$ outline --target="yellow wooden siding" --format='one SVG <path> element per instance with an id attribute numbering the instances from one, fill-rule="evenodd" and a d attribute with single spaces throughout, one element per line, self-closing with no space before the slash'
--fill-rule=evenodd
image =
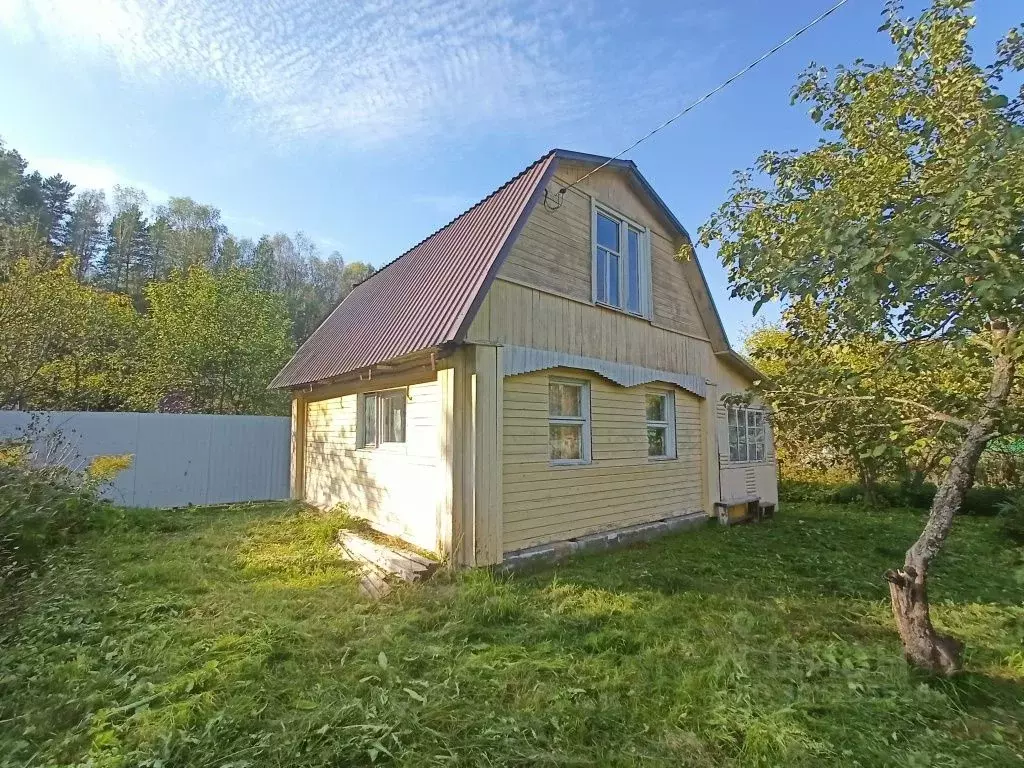
<path id="1" fill-rule="evenodd" d="M 375 448 L 357 448 L 357 419 L 358 395 L 354 393 L 309 403 L 307 410 L 305 452 L 305 500 L 325 510 L 337 504 L 346 504 L 351 513 L 366 518 L 378 528 L 429 550 L 437 550 L 444 529 L 437 512 L 445 506 L 448 495 L 446 488 L 448 468 L 443 456 L 441 385 L 437 379 L 409 386 L 406 407 L 406 444 Z"/>
<path id="2" fill-rule="evenodd" d="M 588 304 L 592 301 L 591 278 L 591 212 L 589 196 L 579 192 L 571 192 L 566 195 L 561 207 L 554 211 L 538 204 L 525 223 L 499 272 L 500 277 L 571 297 Z M 555 180 L 548 188 L 556 187 L 560 183 Z"/>
<path id="3" fill-rule="evenodd" d="M 603 530 L 610 530 L 701 509 L 704 479 L 701 446 L 701 399 L 675 388 L 677 459 L 657 461 L 647 457 L 645 393 L 660 386 L 625 388 L 585 372 L 560 369 L 505 378 L 504 386 L 503 449 L 503 510 L 504 548 L 506 552 Z M 590 381 L 592 464 L 575 466 L 552 466 L 549 459 L 548 382 L 550 375 Z"/>
<path id="4" fill-rule="evenodd" d="M 778 503 L 777 465 L 772 426 L 767 424 L 766 457 L 764 461 L 734 462 L 730 460 L 728 437 L 728 417 L 727 408 L 721 398 L 730 394 L 741 394 L 748 391 L 753 384 L 746 377 L 716 357 L 716 382 L 718 386 L 718 403 L 716 409 L 720 471 L 720 496 L 724 500 L 756 496 L 767 502 Z M 754 405 L 760 405 L 761 401 L 755 398 Z"/>
<path id="5" fill-rule="evenodd" d="M 469 331 L 467 340 L 532 347 L 626 363 L 659 370 L 707 375 L 713 371 L 714 362 L 709 342 L 656 327 L 645 321 L 610 309 L 588 305 L 563 297 L 499 279 L 494 282 L 479 310 Z"/>
<path id="6" fill-rule="evenodd" d="M 559 207 L 538 205 L 527 220 L 499 273 L 499 277 L 590 304 L 592 300 L 591 279 L 592 274 L 591 203 L 592 198 L 648 228 L 651 234 L 653 321 L 658 325 L 707 339 L 707 332 L 701 319 L 690 283 L 695 278 L 694 265 L 682 263 L 674 258 L 682 243 L 673 238 L 671 231 L 632 188 L 622 173 L 606 168 L 565 193 Z M 562 165 L 548 187 L 552 195 L 582 174 L 576 166 Z"/>

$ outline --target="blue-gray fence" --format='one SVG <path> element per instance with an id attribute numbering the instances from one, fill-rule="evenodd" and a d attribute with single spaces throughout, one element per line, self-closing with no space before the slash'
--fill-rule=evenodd
<path id="1" fill-rule="evenodd" d="M 105 495 L 119 505 L 146 507 L 163 507 L 286 499 L 289 495 L 290 419 L 281 417 L 137 413 L 54 412 L 0 412 L 0 439 L 27 436 L 32 440 L 42 461 L 78 468 L 86 467 L 95 456 L 133 454 L 131 467 L 119 474 Z"/>

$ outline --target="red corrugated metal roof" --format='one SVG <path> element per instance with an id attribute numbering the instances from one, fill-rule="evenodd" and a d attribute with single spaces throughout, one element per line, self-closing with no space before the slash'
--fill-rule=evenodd
<path id="1" fill-rule="evenodd" d="M 329 379 L 372 365 L 460 339 L 488 283 L 492 280 L 506 251 L 539 198 L 554 168 L 556 152 L 550 152 L 476 205 L 389 264 L 354 289 L 305 342 L 271 383 L 271 388 L 289 388 Z"/>

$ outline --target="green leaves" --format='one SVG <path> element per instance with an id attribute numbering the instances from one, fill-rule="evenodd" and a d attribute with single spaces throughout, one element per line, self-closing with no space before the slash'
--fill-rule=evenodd
<path id="1" fill-rule="evenodd" d="M 756 303 L 781 292 L 795 301 L 810 298 L 828 311 L 828 339 L 887 329 L 893 336 L 918 337 L 939 333 L 961 337 L 980 330 L 987 317 L 1019 314 L 1024 285 L 1024 139 L 1019 114 L 1006 95 L 995 92 L 995 82 L 1004 70 L 1024 65 L 1024 46 L 1018 33 L 1011 34 L 1001 49 L 999 67 L 985 72 L 972 61 L 966 35 L 973 24 L 969 2 L 940 0 L 916 19 L 901 20 L 898 4 L 889 8 L 883 28 L 893 41 L 901 66 L 873 65 L 862 61 L 830 71 L 818 68 L 803 73 L 793 94 L 796 101 L 808 104 L 810 118 L 829 133 L 816 148 L 800 153 L 764 152 L 750 171 L 738 174 L 729 198 L 700 230 L 701 243 L 716 243 L 735 295 Z"/>
<path id="2" fill-rule="evenodd" d="M 747 353 L 772 382 L 760 395 L 772 407 L 777 449 L 787 471 L 819 471 L 826 468 L 853 476 L 901 476 L 909 472 L 934 472 L 954 448 L 963 430 L 933 417 L 936 412 L 968 417 L 975 412 L 991 372 L 986 357 L 976 345 L 957 346 L 943 342 L 902 345 L 866 334 L 831 343 L 822 339 L 829 322 L 826 313 L 812 305 L 802 304 L 786 312 L 787 327 L 761 327 L 746 340 Z"/>
<path id="3" fill-rule="evenodd" d="M 188 410 L 210 413 L 267 413 L 284 412 L 284 399 L 279 393 L 267 392 L 266 385 L 291 355 L 290 323 L 281 297 L 261 289 L 252 272 L 234 267 L 217 276 L 203 267 L 194 267 L 186 272 L 175 272 L 167 282 L 151 283 L 145 291 L 151 309 L 145 323 L 142 361 L 133 398 L 138 407 L 152 410 L 166 395 L 175 395 L 184 400 Z"/>
<path id="4" fill-rule="evenodd" d="M 1009 104 L 1009 100 L 1007 96 L 1000 94 L 998 94 L 986 100 L 986 106 L 994 110 L 1005 109 Z"/>
<path id="5" fill-rule="evenodd" d="M 127 297 L 113 295 L 77 282 L 75 261 L 69 260 L 49 266 L 49 252 L 40 243 L 38 251 L 31 248 L 21 251 L 25 255 L 0 265 L 0 407 L 47 408 L 74 410 L 99 408 L 118 402 L 123 372 L 137 333 L 137 317 Z M 0 234 L 0 246 L 10 231 L 5 229 Z"/>

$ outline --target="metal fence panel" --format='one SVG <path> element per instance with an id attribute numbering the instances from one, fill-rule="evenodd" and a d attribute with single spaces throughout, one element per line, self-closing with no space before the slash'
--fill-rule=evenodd
<path id="1" fill-rule="evenodd" d="M 286 417 L 200 415 L 194 414 L 60 412 L 4 412 L 0 412 L 0 439 L 29 435 L 35 442 L 37 452 L 45 461 L 75 468 L 85 467 L 94 456 L 133 454 L 132 467 L 120 474 L 106 494 L 113 502 L 127 506 L 161 507 L 284 499 L 289 497 L 290 419 Z"/>

